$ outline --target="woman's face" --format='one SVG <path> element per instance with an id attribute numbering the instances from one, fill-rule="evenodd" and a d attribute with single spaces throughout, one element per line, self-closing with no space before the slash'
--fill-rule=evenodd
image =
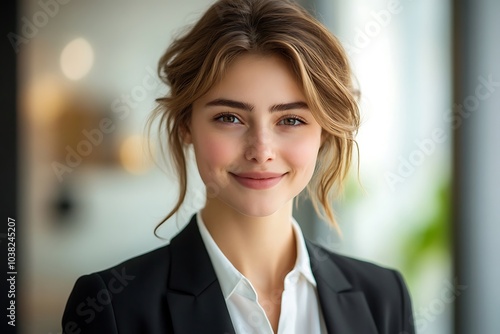
<path id="1" fill-rule="evenodd" d="M 205 95 L 194 103 L 189 130 L 185 137 L 186 143 L 192 143 L 199 172 L 203 181 L 207 187 L 207 206 L 216 203 L 247 216 L 265 217 L 272 214 L 283 208 L 291 208 L 291 202 L 307 185 L 313 174 L 321 141 L 321 128 L 307 107 L 306 100 L 299 85 L 287 64 L 280 57 L 245 54 L 236 59 L 228 69 L 222 81 L 215 86 Z"/>

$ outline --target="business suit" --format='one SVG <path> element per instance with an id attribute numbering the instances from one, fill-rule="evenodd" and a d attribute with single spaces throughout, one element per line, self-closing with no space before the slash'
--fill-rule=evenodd
<path id="1" fill-rule="evenodd" d="M 80 277 L 77 281 L 67 303 L 62 322 L 64 333 L 120 334 L 209 333 L 235 333 L 231 321 L 220 286 L 198 229 L 195 215 L 189 224 L 166 246 L 129 260 L 107 270 Z M 374 333 L 401 334 L 414 333 L 411 317 L 412 313 L 410 299 L 402 278 L 397 272 L 332 253 L 306 240 L 313 273 L 317 282 L 318 294 L 328 333 L 354 334 L 369 334 Z"/>

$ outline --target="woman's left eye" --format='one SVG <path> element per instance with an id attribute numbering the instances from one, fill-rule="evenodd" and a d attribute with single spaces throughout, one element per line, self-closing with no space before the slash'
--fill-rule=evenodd
<path id="1" fill-rule="evenodd" d="M 296 117 L 286 117 L 288 118 L 283 118 L 278 124 L 282 125 L 291 126 L 297 126 L 305 124 L 306 123 L 302 120 Z"/>

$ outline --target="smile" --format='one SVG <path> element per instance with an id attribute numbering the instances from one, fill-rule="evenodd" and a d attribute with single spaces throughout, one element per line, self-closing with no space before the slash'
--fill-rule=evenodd
<path id="1" fill-rule="evenodd" d="M 239 183 L 245 187 L 252 189 L 259 190 L 268 189 L 274 186 L 279 183 L 285 174 L 269 173 L 242 173 L 237 175 L 232 173 L 229 174 Z"/>

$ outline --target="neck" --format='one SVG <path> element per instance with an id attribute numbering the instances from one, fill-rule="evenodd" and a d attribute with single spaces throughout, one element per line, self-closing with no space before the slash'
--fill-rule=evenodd
<path id="1" fill-rule="evenodd" d="M 246 216 L 229 208 L 222 203 L 212 200 L 208 201 L 201 213 L 204 222 L 212 237 L 226 257 L 243 275 L 249 279 L 256 288 L 262 291 L 272 291 L 282 288 L 284 276 L 294 267 L 296 257 L 296 241 L 291 222 L 292 201 L 282 209 L 269 216 L 263 217 L 254 217 Z"/>

